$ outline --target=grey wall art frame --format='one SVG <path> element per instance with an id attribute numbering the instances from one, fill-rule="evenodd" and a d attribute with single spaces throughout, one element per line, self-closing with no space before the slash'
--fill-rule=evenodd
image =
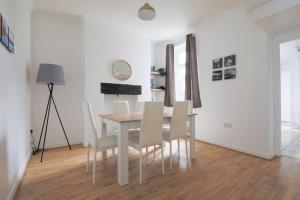
<path id="1" fill-rule="evenodd" d="M 225 80 L 232 79 L 236 79 L 236 68 L 228 68 L 230 69 L 225 69 L 224 72 L 224 78 Z"/>
<path id="2" fill-rule="evenodd" d="M 213 59 L 212 62 L 212 68 L 214 69 L 218 69 L 223 67 L 223 58 L 215 58 L 217 59 Z"/>
<path id="3" fill-rule="evenodd" d="M 224 57 L 224 67 L 231 67 L 236 65 L 236 55 L 232 54 L 234 55 L 231 55 Z"/>
<path id="4" fill-rule="evenodd" d="M 223 70 L 215 70 L 217 71 L 213 71 L 212 80 L 214 81 L 218 81 L 222 80 L 223 76 Z"/>

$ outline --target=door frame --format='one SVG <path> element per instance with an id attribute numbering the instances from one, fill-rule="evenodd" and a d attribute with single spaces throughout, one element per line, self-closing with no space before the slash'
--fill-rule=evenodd
<path id="1" fill-rule="evenodd" d="M 281 78 L 280 71 L 281 73 L 280 60 L 280 44 L 286 42 L 294 40 L 300 39 L 300 29 L 289 31 L 271 36 L 270 49 L 270 58 L 269 62 L 271 66 L 270 70 L 273 77 L 271 79 L 272 85 L 271 96 L 273 96 L 272 102 L 273 108 L 270 109 L 270 132 L 275 136 L 270 139 L 273 140 L 273 145 L 271 143 L 271 148 L 273 147 L 273 151 L 276 156 L 281 156 Z"/>

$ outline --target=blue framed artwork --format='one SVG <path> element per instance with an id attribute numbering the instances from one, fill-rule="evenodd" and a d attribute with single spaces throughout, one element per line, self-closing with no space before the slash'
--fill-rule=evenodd
<path id="1" fill-rule="evenodd" d="M 7 24 L 6 21 L 2 15 L 1 20 L 1 41 L 4 46 L 8 49 L 9 41 L 9 29 Z"/>
<path id="2" fill-rule="evenodd" d="M 14 53 L 14 35 L 11 29 L 9 27 L 9 43 L 8 48 L 11 53 Z"/>

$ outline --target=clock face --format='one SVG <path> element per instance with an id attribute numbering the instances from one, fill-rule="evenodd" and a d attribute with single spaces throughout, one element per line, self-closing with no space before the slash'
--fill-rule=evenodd
<path id="1" fill-rule="evenodd" d="M 115 78 L 119 80 L 127 80 L 131 77 L 132 71 L 131 67 L 129 63 L 123 60 L 118 60 L 114 62 L 112 68 L 112 72 Z"/>

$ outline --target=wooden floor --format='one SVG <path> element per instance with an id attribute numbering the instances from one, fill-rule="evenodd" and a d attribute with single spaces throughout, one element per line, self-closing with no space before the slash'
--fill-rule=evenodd
<path id="1" fill-rule="evenodd" d="M 48 150 L 44 156 L 44 163 L 39 162 L 40 155 L 32 156 L 20 189 L 15 199 L 24 200 L 29 200 L 40 199 L 44 200 L 85 199 L 95 199 L 99 200 L 106 199 L 119 199 L 123 200 L 134 199 L 141 199 L 145 200 L 150 199 L 209 199 L 215 200 L 238 199 L 259 199 L 263 200 L 274 199 L 300 199 L 300 160 L 283 157 L 270 161 L 200 142 L 196 142 L 196 159 L 190 162 L 189 168 L 187 168 L 184 149 L 184 143 L 181 142 L 182 157 L 178 160 L 177 151 L 173 157 L 173 170 L 169 170 L 168 152 L 165 160 L 166 166 L 166 172 L 165 176 L 161 176 L 161 167 L 160 156 L 153 161 L 149 156 L 148 164 L 145 162 L 144 169 L 143 185 L 139 185 L 138 170 L 138 154 L 133 150 L 129 152 L 129 185 L 121 187 L 117 183 L 117 164 L 113 164 L 111 158 L 103 162 L 99 160 L 97 163 L 96 185 L 92 185 L 92 172 L 85 173 L 85 149 L 80 146 L 76 146 L 70 151 L 66 148 Z"/>

